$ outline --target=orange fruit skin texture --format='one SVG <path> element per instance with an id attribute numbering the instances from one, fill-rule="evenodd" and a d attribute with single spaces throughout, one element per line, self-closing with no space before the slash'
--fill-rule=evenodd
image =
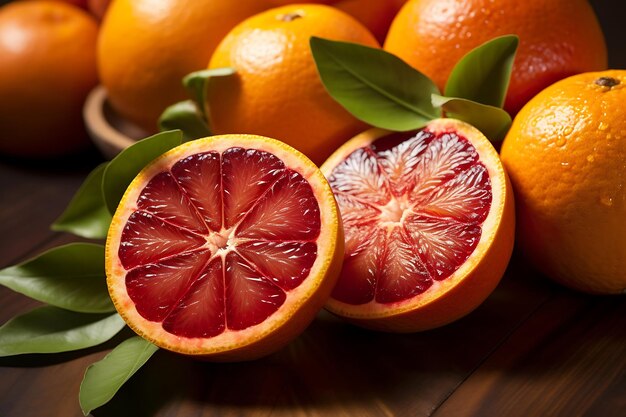
<path id="1" fill-rule="evenodd" d="M 102 83 L 106 87 L 111 104 L 120 115 L 150 132 L 156 131 L 158 118 L 166 107 L 188 97 L 181 83 L 182 78 L 191 72 L 205 68 L 213 51 L 224 35 L 240 21 L 268 7 L 265 3 L 257 0 L 226 1 L 222 0 L 166 1 L 156 0 L 113 0 L 102 23 L 98 47 L 98 68 Z"/>
<path id="2" fill-rule="evenodd" d="M 527 101 L 544 88 L 558 80 L 581 72 L 605 70 L 607 66 L 607 50 L 602 31 L 592 8 L 586 0 L 497 0 L 410 0 L 398 14 L 391 26 L 384 48 L 398 56 L 434 80 L 442 91 L 452 69 L 461 57 L 475 47 L 497 36 L 516 33 L 520 39 L 504 109 L 515 115 Z"/>
<path id="3" fill-rule="evenodd" d="M 464 122 L 452 119 L 436 119 L 424 127 L 434 133 L 453 131 L 469 139 L 481 156 L 481 160 L 487 168 L 492 182 L 493 200 L 489 215 L 483 224 L 483 234 L 479 243 L 464 265 L 452 275 L 443 281 L 440 287 L 426 292 L 408 301 L 389 305 L 352 306 L 339 301 L 331 297 L 326 304 L 326 308 L 343 319 L 356 325 L 374 330 L 401 333 L 408 333 L 427 330 L 445 325 L 464 317 L 480 305 L 495 289 L 505 272 L 513 251 L 516 215 L 513 191 L 508 177 L 492 144 L 478 130 Z M 327 177 L 337 165 L 356 149 L 369 145 L 375 139 L 390 133 L 381 129 L 371 129 L 353 138 L 336 151 L 320 168 Z M 344 259 L 349 257 L 350 253 L 346 252 Z"/>
<path id="4" fill-rule="evenodd" d="M 511 177 L 516 195 L 518 219 L 517 237 L 519 246 L 537 268 L 551 278 L 572 288 L 591 293 L 623 293 L 626 288 L 626 145 L 626 113 L 623 108 L 626 97 L 626 70 L 613 70 L 572 76 L 547 88 L 529 102 L 518 114 L 501 147 L 501 157 Z M 608 77 L 620 82 L 612 87 L 595 84 L 600 77 Z"/>
<path id="5" fill-rule="evenodd" d="M 314 1 L 308 1 L 305 3 L 315 3 L 331 5 L 353 16 L 368 28 L 381 44 L 384 40 L 388 30 L 394 18 L 406 0 L 318 0 Z M 303 1 L 293 0 L 268 0 L 271 5 L 278 6 L 299 3 L 304 3 Z"/>
<path id="6" fill-rule="evenodd" d="M 370 32 L 354 18 L 334 8 L 322 5 L 302 4 L 271 9 L 246 20 L 233 29 L 223 40 L 217 48 L 209 63 L 209 68 L 234 67 L 237 71 L 234 76 L 214 79 L 207 92 L 207 112 L 214 134 L 235 133 L 245 133 L 262 135 L 282 140 L 305 154 L 317 164 L 321 164 L 339 145 L 363 129 L 366 125 L 355 118 L 333 100 L 322 85 L 310 50 L 309 39 L 313 36 L 359 43 L 377 48 L 378 43 Z"/>
<path id="7" fill-rule="evenodd" d="M 30 1 L 7 4 L 0 9 L 0 153 L 21 157 L 45 158 L 63 155 L 83 148 L 89 143 L 82 119 L 82 106 L 90 90 L 97 85 L 96 55 L 97 23 L 90 15 L 74 6 L 59 2 L 45 1 Z"/>

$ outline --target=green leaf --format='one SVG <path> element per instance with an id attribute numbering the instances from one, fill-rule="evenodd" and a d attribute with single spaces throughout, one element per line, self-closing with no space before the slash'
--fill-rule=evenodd
<path id="1" fill-rule="evenodd" d="M 455 65 L 448 79 L 445 89 L 445 96 L 461 98 L 496 107 L 502 107 L 508 87 L 513 64 L 519 41 L 518 37 L 514 35 L 508 35 L 495 38 L 470 51 Z"/>
<path id="2" fill-rule="evenodd" d="M 133 179 L 147 164 L 160 155 L 182 143 L 182 132 L 178 131 L 166 131 L 141 140 L 126 148 L 111 161 L 106 168 L 103 175 L 102 189 L 105 202 L 110 213 L 114 213 L 122 197 L 128 186 Z"/>
<path id="3" fill-rule="evenodd" d="M 77 313 L 51 306 L 45 306 L 36 309 L 12 319 L 0 327 L 0 356 L 7 356 L 31 353 L 56 353 L 77 350 L 98 345 L 110 339 L 124 327 L 125 323 L 118 314 L 99 314 Z"/>
<path id="4" fill-rule="evenodd" d="M 431 104 L 431 94 L 439 94 L 437 87 L 430 79 L 395 56 L 381 49 L 368 47 L 361 45 L 312 37 L 309 42 L 321 80 L 331 96 L 356 117 L 374 126 L 397 131 L 406 131 L 422 127 L 431 120 L 442 116 L 440 110 Z"/>
<path id="5" fill-rule="evenodd" d="M 493 142 L 501 141 L 506 134 L 511 124 L 511 117 L 507 112 L 500 108 L 486 105 L 460 98 L 453 98 L 445 97 L 433 94 L 432 99 L 434 105 L 439 106 L 443 109 L 447 117 L 458 119 L 466 122 L 472 125 L 478 129 L 489 139 Z"/>
<path id="6" fill-rule="evenodd" d="M 115 311 L 107 290 L 104 262 L 104 246 L 86 243 L 73 243 L 49 250 L 36 257 L 17 265 L 0 270 L 0 284 L 36 300 L 69 310 L 79 312 L 98 313 Z"/>
<path id="7" fill-rule="evenodd" d="M 69 232 L 82 237 L 96 239 L 105 238 L 111 221 L 111 216 L 104 201 L 101 189 L 103 174 L 108 162 L 105 162 L 96 167 L 87 177 L 70 202 L 68 206 L 58 219 L 51 226 L 51 230 Z"/>
<path id="8" fill-rule="evenodd" d="M 183 138 L 184 142 L 208 136 L 212 135 L 206 121 L 199 112 L 198 108 L 194 102 L 190 100 L 186 100 L 172 105 L 165 109 L 159 120 L 159 126 L 161 131 L 180 129 L 183 133 Z"/>
<path id="9" fill-rule="evenodd" d="M 110 401 L 127 380 L 131 378 L 134 373 L 141 368 L 159 348 L 138 336 L 135 336 L 123 342 L 101 360 L 91 365 L 87 369 L 80 387 L 79 400 L 84 415 L 88 415 L 92 410 L 105 404 Z"/>
<path id="10" fill-rule="evenodd" d="M 236 73 L 236 69 L 229 67 L 225 67 L 223 68 L 208 69 L 192 72 L 183 78 L 183 84 L 186 88 L 191 98 L 196 104 L 204 120 L 206 120 L 205 108 L 206 98 L 206 92 L 209 84 L 214 77 L 223 77 L 232 75 Z"/>

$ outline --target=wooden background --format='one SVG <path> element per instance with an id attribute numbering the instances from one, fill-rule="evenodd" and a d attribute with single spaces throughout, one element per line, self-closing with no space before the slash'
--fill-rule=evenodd
<path id="1" fill-rule="evenodd" d="M 165 352 L 158 352 L 122 390 L 112 402 L 93 413 L 95 417 L 190 416 L 381 416 L 486 417 L 575 416 L 626 417 L 626 300 L 625 296 L 604 297 L 583 295 L 553 284 L 529 267 L 516 253 L 501 284 L 488 300 L 468 317 L 441 329 L 410 335 L 381 334 L 356 328 L 322 312 L 305 333 L 282 351 L 263 359 L 248 363 L 216 364 L 198 362 Z M 93 149 L 80 157 L 43 164 L 0 158 L 0 267 L 11 265 L 47 249 L 73 240 L 71 236 L 50 232 L 47 226 L 59 215 L 89 170 L 102 160 Z M 56 355 L 27 355 L 0 359 L 0 417 L 81 417 L 77 393 L 85 368 L 118 343 L 119 339 L 86 351 Z M 613 68 L 626 68 L 626 5 L 624 0 L 592 0 L 604 28 Z M 0 287 L 0 324 L 37 304 Z"/>

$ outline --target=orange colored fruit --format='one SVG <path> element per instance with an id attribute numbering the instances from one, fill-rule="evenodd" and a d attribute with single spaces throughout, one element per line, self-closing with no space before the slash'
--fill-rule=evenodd
<path id="1" fill-rule="evenodd" d="M 535 266 L 549 277 L 572 288 L 591 293 L 623 293 L 626 289 L 626 147 L 626 111 L 623 104 L 626 99 L 626 70 L 612 70 L 575 75 L 552 85 L 533 98 L 518 114 L 502 145 L 501 157 L 511 177 L 515 192 L 519 223 L 517 234 L 519 246 Z"/>
<path id="2" fill-rule="evenodd" d="M 209 68 L 234 67 L 237 71 L 234 76 L 214 79 L 207 91 L 207 111 L 214 134 L 241 133 L 257 134 L 276 138 L 289 144 L 304 153 L 318 165 L 342 143 L 364 128 L 364 123 L 359 121 L 334 101 L 326 91 L 319 78 L 309 44 L 310 37 L 315 36 L 376 46 L 377 42 L 368 30 L 352 17 L 334 8 L 322 5 L 303 4 L 272 9 L 250 18 L 235 27 L 218 46 L 209 64 Z"/>
<path id="3" fill-rule="evenodd" d="M 406 0 L 323 0 L 309 1 L 305 2 L 296 0 L 269 0 L 269 3 L 275 6 L 282 6 L 290 4 L 303 3 L 318 3 L 330 5 L 343 11 L 354 17 L 370 30 L 379 42 L 383 42 L 393 19 Z"/>
<path id="4" fill-rule="evenodd" d="M 384 41 L 390 26 L 394 18 L 405 1 L 375 0 L 341 0 L 331 5 L 353 16 L 368 28 L 381 44 Z"/>
<path id="5" fill-rule="evenodd" d="M 410 0 L 398 14 L 391 26 L 384 48 L 398 56 L 433 79 L 442 91 L 452 69 L 462 56 L 475 47 L 497 36 L 515 34 L 519 36 L 520 41 L 504 108 L 514 114 L 531 98 L 544 88 L 558 80 L 580 72 L 602 70 L 607 68 L 607 51 L 602 31 L 592 8 L 586 0 L 498 0 Z"/>
<path id="6" fill-rule="evenodd" d="M 332 312 L 360 326 L 386 331 L 409 332 L 429 329 L 449 323 L 467 314 L 479 305 L 496 287 L 506 268 L 512 252 L 514 237 L 514 210 L 513 197 L 508 178 L 492 145 L 479 131 L 466 123 L 450 119 L 436 119 L 417 132 L 393 133 L 378 129 L 369 130 L 349 141 L 332 155 L 321 168 L 327 177 L 338 202 L 346 237 L 344 264 L 339 280 L 326 307 Z"/>
<path id="7" fill-rule="evenodd" d="M 82 119 L 82 106 L 90 90 L 97 85 L 96 59 L 95 55 L 97 31 L 97 24 L 86 12 L 65 3 L 49 1 L 13 2 L 0 8 L 0 98 L 0 153 L 23 157 L 49 157 L 63 155 L 84 147 L 89 143 Z"/>
<path id="8" fill-rule="evenodd" d="M 158 118 L 166 107 L 188 97 L 181 83 L 182 78 L 190 72 L 205 68 L 213 51 L 224 35 L 236 24 L 245 18 L 267 8 L 265 3 L 254 0 L 225 1 L 221 0 L 196 0 L 188 2 L 178 1 L 155 2 L 151 0 L 116 0 L 111 3 L 102 25 L 98 49 L 99 72 L 113 108 L 122 116 L 149 131 L 156 131 Z"/>
<path id="9" fill-rule="evenodd" d="M 128 188 L 113 218 L 106 244 L 106 267 L 108 287 L 115 306 L 128 325 L 144 338 L 165 349 L 217 360 L 239 360 L 255 358 L 276 351 L 302 332 L 324 304 L 336 281 L 343 252 L 343 236 L 336 204 L 327 181 L 316 166 L 299 152 L 281 142 L 263 137 L 242 135 L 224 135 L 188 142 L 164 154 L 141 171 Z"/>

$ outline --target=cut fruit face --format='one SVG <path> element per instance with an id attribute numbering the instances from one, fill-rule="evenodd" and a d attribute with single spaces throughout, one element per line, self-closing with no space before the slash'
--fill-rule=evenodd
<path id="1" fill-rule="evenodd" d="M 327 307 L 333 312 L 365 326 L 388 330 L 411 331 L 434 327 L 454 320 L 472 310 L 492 291 L 502 275 L 510 257 L 513 243 L 513 215 L 510 186 L 497 154 L 491 145 L 481 133 L 465 123 L 449 119 L 438 119 L 417 132 L 393 133 L 375 129 L 358 136 L 344 145 L 322 166 L 338 202 L 346 236 L 346 250 L 342 272 Z M 458 292 L 460 299 L 453 302 L 456 306 L 439 311 L 438 304 L 449 304 Z M 484 271 L 486 263 L 493 267 L 491 271 Z"/>
<path id="2" fill-rule="evenodd" d="M 317 167 L 300 153 L 273 139 L 245 135 L 226 135 L 189 142 L 168 152 L 145 168 L 130 185 L 115 214 L 107 240 L 107 279 L 111 296 L 120 314 L 137 333 L 161 347 L 181 353 L 229 359 L 248 359 L 266 354 L 279 348 L 302 331 L 324 304 L 337 278 L 343 250 L 343 241 L 336 205 L 330 187 Z"/>

